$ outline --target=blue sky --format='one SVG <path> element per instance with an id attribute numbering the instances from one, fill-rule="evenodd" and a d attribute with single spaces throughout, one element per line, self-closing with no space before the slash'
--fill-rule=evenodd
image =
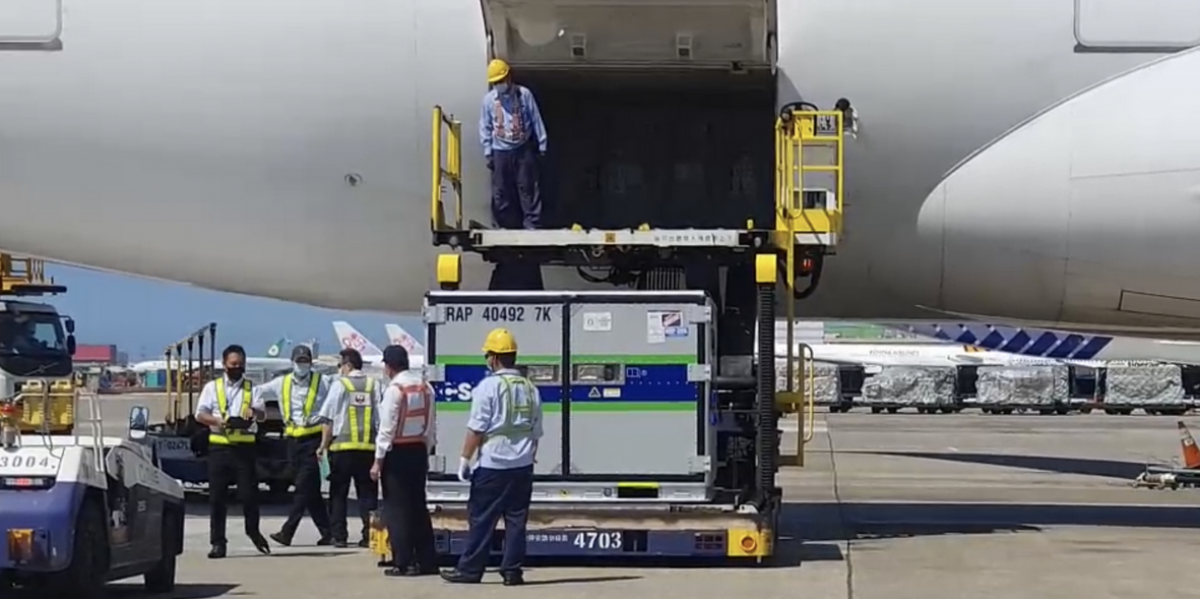
<path id="1" fill-rule="evenodd" d="M 46 272 L 68 288 L 67 294 L 50 300 L 64 313 L 74 318 L 77 324 L 76 335 L 80 343 L 115 344 L 133 360 L 160 357 L 163 348 L 210 322 L 218 323 L 217 339 L 220 345 L 236 342 L 244 345 L 251 355 L 264 355 L 267 347 L 282 336 L 301 342 L 315 337 L 320 343 L 322 354 L 335 352 L 339 346 L 331 324 L 331 320 L 346 320 L 382 349 L 388 341 L 383 325 L 390 322 L 398 323 L 420 339 L 425 338 L 419 316 L 329 310 L 273 300 L 205 290 L 187 286 L 48 264 Z"/>

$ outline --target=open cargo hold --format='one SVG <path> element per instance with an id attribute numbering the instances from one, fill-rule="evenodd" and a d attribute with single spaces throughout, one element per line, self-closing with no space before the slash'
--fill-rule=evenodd
<path id="1" fill-rule="evenodd" d="M 543 227 L 564 228 L 578 223 L 586 228 L 634 228 L 646 222 L 656 228 L 744 228 L 748 218 L 764 225 L 773 224 L 775 77 L 762 74 L 735 75 L 718 71 L 553 71 L 519 70 L 516 78 L 535 93 L 548 131 L 549 149 L 542 170 Z"/>
<path id="2" fill-rule="evenodd" d="M 776 8 L 774 0 L 697 0 L 693 2 L 640 0 L 486 0 L 482 3 L 492 54 L 512 65 L 515 81 L 535 92 L 549 135 L 549 150 L 542 173 L 543 227 L 627 228 L 647 224 L 656 228 L 745 228 L 748 218 L 765 227 L 773 223 L 774 163 L 773 129 L 776 114 L 775 37 Z"/>

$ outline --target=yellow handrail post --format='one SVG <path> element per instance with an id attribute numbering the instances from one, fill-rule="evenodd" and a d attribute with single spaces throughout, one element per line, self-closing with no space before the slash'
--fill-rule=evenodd
<path id="1" fill-rule="evenodd" d="M 442 132 L 443 112 L 441 106 L 435 106 L 433 112 L 431 153 L 432 175 L 431 189 L 432 193 L 431 206 L 431 225 L 434 231 L 443 230 L 445 225 L 445 217 L 443 206 L 441 183 L 442 168 L 441 164 L 442 148 Z"/>
<path id="2" fill-rule="evenodd" d="M 815 353 L 811 346 L 804 344 L 803 351 L 802 366 L 808 373 L 805 395 L 807 410 L 807 420 L 803 428 L 802 444 L 806 444 L 814 438 L 815 432 Z M 801 451 L 801 465 L 803 465 L 803 451 Z"/>

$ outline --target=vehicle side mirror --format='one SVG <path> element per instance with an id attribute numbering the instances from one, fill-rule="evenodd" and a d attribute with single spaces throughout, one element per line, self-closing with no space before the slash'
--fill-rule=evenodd
<path id="1" fill-rule="evenodd" d="M 147 407 L 143 406 L 135 406 L 130 410 L 128 430 L 129 428 L 129 439 L 138 440 L 145 438 L 148 432 L 149 422 L 149 411 Z"/>
<path id="2" fill-rule="evenodd" d="M 72 334 L 76 331 L 75 323 L 73 319 L 69 317 L 65 319 L 64 324 L 67 334 Z"/>
<path id="3" fill-rule="evenodd" d="M 66 340 L 66 348 L 69 355 L 74 356 L 76 352 L 77 346 L 76 340 L 73 335 L 69 335 Z"/>

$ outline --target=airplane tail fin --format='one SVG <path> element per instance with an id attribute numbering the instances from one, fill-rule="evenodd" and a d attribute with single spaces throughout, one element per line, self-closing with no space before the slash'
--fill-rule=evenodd
<path id="1" fill-rule="evenodd" d="M 398 324 L 386 324 L 385 327 L 388 334 L 390 343 L 404 347 L 410 354 L 421 355 L 425 355 L 425 350 L 424 345 Z"/>
<path id="2" fill-rule="evenodd" d="M 1188 469 L 1200 469 L 1200 448 L 1197 447 L 1195 440 L 1187 426 L 1182 421 L 1178 421 L 1177 425 L 1180 437 L 1181 449 L 1183 457 L 1184 467 Z"/>
<path id="3" fill-rule="evenodd" d="M 382 351 L 372 342 L 364 336 L 354 327 L 347 322 L 343 321 L 334 321 L 333 325 L 342 348 L 351 348 L 356 350 L 361 354 L 365 356 L 369 355 L 376 356 L 381 355 Z"/>
<path id="4" fill-rule="evenodd" d="M 280 339 L 266 349 L 266 356 L 272 358 L 281 357 L 283 354 L 289 339 L 285 337 Z"/>

